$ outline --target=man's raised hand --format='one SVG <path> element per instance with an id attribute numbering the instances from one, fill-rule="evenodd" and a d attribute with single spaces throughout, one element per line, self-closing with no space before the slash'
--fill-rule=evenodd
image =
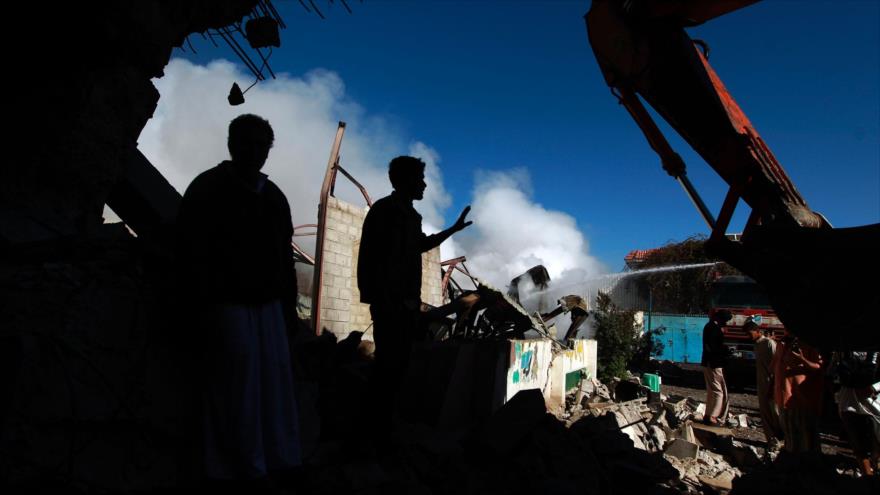
<path id="1" fill-rule="evenodd" d="M 467 207 L 465 207 L 457 220 L 453 226 L 454 231 L 460 231 L 469 226 L 474 222 L 470 221 L 466 221 L 466 217 L 469 212 L 471 208 L 469 204 Z"/>

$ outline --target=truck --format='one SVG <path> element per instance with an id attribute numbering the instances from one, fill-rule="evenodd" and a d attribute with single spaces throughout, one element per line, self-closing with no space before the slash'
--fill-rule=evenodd
<path id="1" fill-rule="evenodd" d="M 769 333 L 773 338 L 779 338 L 785 333 L 785 328 L 771 305 L 770 300 L 765 290 L 754 280 L 746 276 L 724 276 L 718 278 L 712 285 L 710 289 L 710 319 L 717 311 L 728 310 L 734 316 L 722 329 L 724 336 L 724 341 L 729 350 L 731 358 L 735 360 L 742 360 L 744 365 L 751 365 L 755 358 L 753 342 L 747 332 L 743 330 L 743 325 L 750 318 Z"/>

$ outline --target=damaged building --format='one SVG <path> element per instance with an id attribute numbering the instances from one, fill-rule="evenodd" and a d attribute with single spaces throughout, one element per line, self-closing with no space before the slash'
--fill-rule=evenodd
<path id="1" fill-rule="evenodd" d="M 28 77 L 13 99 L 13 141 L 26 151 L 20 161 L 8 160 L 0 178 L 0 486 L 7 493 L 179 493 L 199 488 L 199 369 L 205 339 L 192 320 L 190 298 L 174 283 L 178 274 L 172 239 L 180 196 L 137 147 L 138 137 L 155 110 L 160 95 L 150 80 L 160 78 L 176 47 L 187 46 L 189 36 L 208 32 L 225 42 L 246 29 L 246 20 L 267 19 L 284 26 L 269 0 L 64 3 L 47 9 L 30 4 L 14 4 L 12 19 L 41 21 L 34 50 L 13 50 L 14 66 Z M 442 260 L 437 249 L 423 255 L 421 297 L 434 320 L 433 341 L 416 344 L 403 395 L 406 417 L 419 420 L 401 426 L 391 468 L 368 464 L 352 445 L 369 427 L 364 414 L 370 370 L 370 323 L 368 307 L 360 302 L 355 278 L 361 226 L 372 200 L 363 186 L 364 205 L 356 205 L 333 197 L 337 173 L 359 185 L 338 161 L 344 128 L 341 124 L 331 149 L 315 228 L 315 253 L 294 246 L 298 262 L 315 265 L 306 323 L 292 345 L 308 476 L 304 493 L 599 493 L 712 493 L 730 488 L 733 477 L 744 473 L 754 451 L 726 440 L 724 431 L 699 434 L 699 404 L 653 393 L 636 380 L 604 385 L 596 381 L 596 341 L 558 338 L 577 322 L 560 318 L 553 327 L 547 315 L 524 310 L 507 292 L 482 283 L 467 271 L 465 258 Z M 744 475 L 741 493 L 768 492 L 782 485 L 781 470 L 749 481 Z M 806 473 L 829 486 L 846 486 L 833 474 L 819 469 Z M 580 306 L 552 300 L 549 309 L 568 315 Z M 107 204 L 125 224 L 105 224 L 101 215 Z M 52 68 L 31 56 L 31 51 L 52 54 Z M 228 97 L 232 105 L 245 97 L 236 84 Z M 845 485 L 857 494 L 863 485 Z M 801 473 L 792 464 L 785 473 Z"/>

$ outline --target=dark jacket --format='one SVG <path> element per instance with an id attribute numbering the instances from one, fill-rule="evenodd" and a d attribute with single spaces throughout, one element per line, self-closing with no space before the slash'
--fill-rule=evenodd
<path id="1" fill-rule="evenodd" d="M 235 303 L 258 303 L 280 298 L 286 306 L 296 307 L 296 276 L 291 243 L 293 228 L 289 204 L 279 188 L 267 178 L 260 192 L 251 189 L 234 174 L 231 162 L 226 161 L 194 178 L 185 192 L 178 215 L 179 253 L 184 288 L 195 298 L 204 302 Z"/>
<path id="2" fill-rule="evenodd" d="M 420 302 L 422 273 L 422 253 L 439 245 L 440 240 L 436 235 L 426 236 L 421 229 L 421 217 L 412 206 L 412 202 L 396 191 L 373 204 L 364 221 L 358 257 L 357 280 L 361 302 L 373 305 L 397 305 L 404 304 L 412 309 L 417 308 Z"/>
<path id="3" fill-rule="evenodd" d="M 724 368 L 727 360 L 728 351 L 723 342 L 723 332 L 721 326 L 716 322 L 711 320 L 704 326 L 703 333 L 703 347 L 701 364 L 705 367 L 714 368 Z"/>

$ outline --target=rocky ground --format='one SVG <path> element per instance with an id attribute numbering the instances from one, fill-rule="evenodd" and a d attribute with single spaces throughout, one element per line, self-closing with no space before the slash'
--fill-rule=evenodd
<path id="1" fill-rule="evenodd" d="M 735 376 L 729 387 L 730 415 L 737 416 L 744 413 L 750 418 L 748 427 L 733 426 L 734 438 L 755 446 L 763 451 L 766 441 L 763 429 L 760 425 L 760 417 L 758 409 L 758 402 L 753 383 L 749 381 L 750 374 L 743 372 Z M 830 397 L 827 397 L 824 417 L 820 427 L 823 454 L 830 457 L 839 470 L 852 473 L 855 468 L 855 460 L 838 419 L 835 407 Z M 661 386 L 661 393 L 668 395 L 690 397 L 705 403 L 706 394 L 702 379 L 700 366 L 686 364 L 677 366 L 679 373 L 664 377 L 664 382 Z"/>

